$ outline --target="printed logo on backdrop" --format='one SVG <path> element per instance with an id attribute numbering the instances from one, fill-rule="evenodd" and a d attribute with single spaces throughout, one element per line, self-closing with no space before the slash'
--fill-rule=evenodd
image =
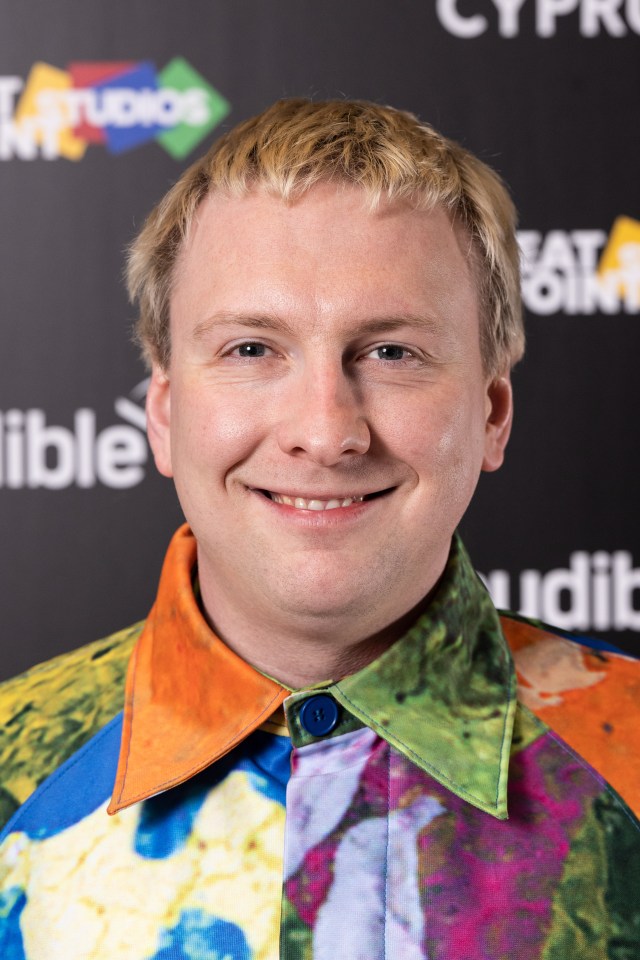
<path id="1" fill-rule="evenodd" d="M 552 230 L 545 233 L 533 230 L 520 230 L 518 236 L 522 257 L 522 291 L 524 304 L 531 313 L 539 315 L 562 313 L 570 315 L 609 314 L 637 314 L 640 310 L 640 221 L 621 215 L 615 221 L 609 235 L 601 229 L 573 230 Z"/>
<path id="2" fill-rule="evenodd" d="M 518 611 L 521 615 L 538 619 L 564 629 L 578 632 L 640 630 L 640 567 L 634 567 L 632 554 L 626 550 L 588 552 L 579 550 L 572 553 L 566 566 L 544 572 L 532 569 L 523 570 L 518 576 L 504 570 L 495 570 L 486 575 L 480 574 L 498 608 Z"/>
<path id="3" fill-rule="evenodd" d="M 441 24 L 450 34 L 463 39 L 474 39 L 488 32 L 507 38 L 517 37 L 523 32 L 522 17 L 527 15 L 527 24 L 532 13 L 535 35 L 542 38 L 554 37 L 566 17 L 578 34 L 584 37 L 595 37 L 602 35 L 618 38 L 640 33 L 640 0 L 436 0 L 436 13 Z"/>
<path id="4" fill-rule="evenodd" d="M 156 142 L 175 159 L 185 158 L 208 133 L 226 117 L 230 110 L 228 101 L 182 57 L 175 57 L 159 72 L 152 62 L 73 62 L 64 70 L 42 62 L 34 64 L 26 80 L 16 76 L 0 76 L 0 160 L 58 159 L 81 160 L 90 144 L 98 144 L 115 156 L 152 141 Z"/>
<path id="5" fill-rule="evenodd" d="M 68 425 L 50 423 L 44 410 L 35 408 L 24 411 L 12 409 L 0 413 L 0 489 L 41 489 L 58 490 L 70 487 L 91 488 L 100 485 L 117 489 L 129 488 L 143 482 L 148 455 L 144 402 L 149 380 L 145 379 L 126 396 L 117 397 L 113 408 L 119 422 L 99 428 L 95 411 L 87 406 L 76 410 Z"/>

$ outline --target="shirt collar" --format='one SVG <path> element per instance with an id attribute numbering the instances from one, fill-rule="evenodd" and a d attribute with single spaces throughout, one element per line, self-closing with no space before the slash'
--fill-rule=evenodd
<path id="1" fill-rule="evenodd" d="M 502 631 L 499 615 L 473 567 L 460 539 L 455 535 L 445 571 L 427 609 L 407 634 L 374 662 L 329 688 L 336 700 L 415 763 L 461 798 L 502 820 L 507 817 L 507 790 L 508 768 L 516 704 L 516 675 L 511 655 Z"/>
<path id="2" fill-rule="evenodd" d="M 162 570 L 157 598 L 133 653 L 127 672 L 122 740 L 115 785 L 108 812 L 112 813 L 187 780 L 230 751 L 266 720 L 282 703 L 291 691 L 259 673 L 227 647 L 208 626 L 193 594 L 192 574 L 196 561 L 196 541 L 186 524 L 173 536 Z"/>
<path id="3" fill-rule="evenodd" d="M 338 682 L 321 685 L 359 722 L 364 723 L 458 796 L 500 819 L 506 818 L 507 773 L 515 707 L 515 672 L 497 612 L 479 580 L 459 539 L 455 536 L 446 568 L 427 610 L 406 635 L 369 666 Z M 196 559 L 196 542 L 186 525 L 174 535 L 163 567 L 158 595 L 129 664 L 120 759 L 109 813 L 183 782 L 230 751 L 275 712 L 285 699 L 294 742 L 304 739 L 295 721 L 295 706 L 308 692 L 295 693 L 263 675 L 233 653 L 209 628 L 195 600 L 191 578 Z"/>

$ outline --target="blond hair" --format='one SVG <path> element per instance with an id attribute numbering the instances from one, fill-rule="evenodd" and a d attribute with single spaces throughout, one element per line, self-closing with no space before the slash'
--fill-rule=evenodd
<path id="1" fill-rule="evenodd" d="M 362 101 L 337 100 L 318 102 L 295 98 L 278 101 L 262 113 L 238 125 L 215 142 L 206 155 L 191 165 L 155 208 L 130 248 L 127 273 L 129 295 L 140 306 L 136 333 L 147 360 L 167 368 L 170 357 L 169 304 L 176 263 L 199 203 L 213 190 L 239 197 L 257 186 L 291 203 L 319 182 L 345 182 L 361 186 L 372 211 L 383 201 L 405 200 L 417 208 L 428 210 L 438 205 L 445 209 L 453 222 L 462 224 L 470 238 L 469 259 L 478 287 L 481 322 L 481 348 L 485 369 L 491 376 L 509 369 L 523 354 L 524 344 L 514 206 L 499 176 L 474 155 L 407 112 Z"/>

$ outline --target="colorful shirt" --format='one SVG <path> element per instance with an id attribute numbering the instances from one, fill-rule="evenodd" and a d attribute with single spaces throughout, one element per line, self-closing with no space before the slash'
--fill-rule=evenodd
<path id="1" fill-rule="evenodd" d="M 602 644 L 585 644 L 507 615 L 499 617 L 457 537 L 430 607 L 409 632 L 373 663 L 345 679 L 294 693 L 245 664 L 210 631 L 194 596 L 195 542 L 187 527 L 174 536 L 163 570 L 158 597 L 146 623 L 43 665 L 0 687 L 2 782 L 0 797 L 0 955 L 4 960 L 362 960 L 629 960 L 640 956 L 640 664 Z"/>

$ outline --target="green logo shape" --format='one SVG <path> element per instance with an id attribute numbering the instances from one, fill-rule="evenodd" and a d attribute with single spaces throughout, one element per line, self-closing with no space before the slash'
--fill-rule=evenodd
<path id="1" fill-rule="evenodd" d="M 226 117 L 232 108 L 229 102 L 213 87 L 182 57 L 176 57 L 170 61 L 158 75 L 159 86 L 162 90 L 169 88 L 184 96 L 183 103 L 186 114 L 185 120 L 174 127 L 158 135 L 156 139 L 174 159 L 180 160 L 186 157 L 204 137 Z"/>

